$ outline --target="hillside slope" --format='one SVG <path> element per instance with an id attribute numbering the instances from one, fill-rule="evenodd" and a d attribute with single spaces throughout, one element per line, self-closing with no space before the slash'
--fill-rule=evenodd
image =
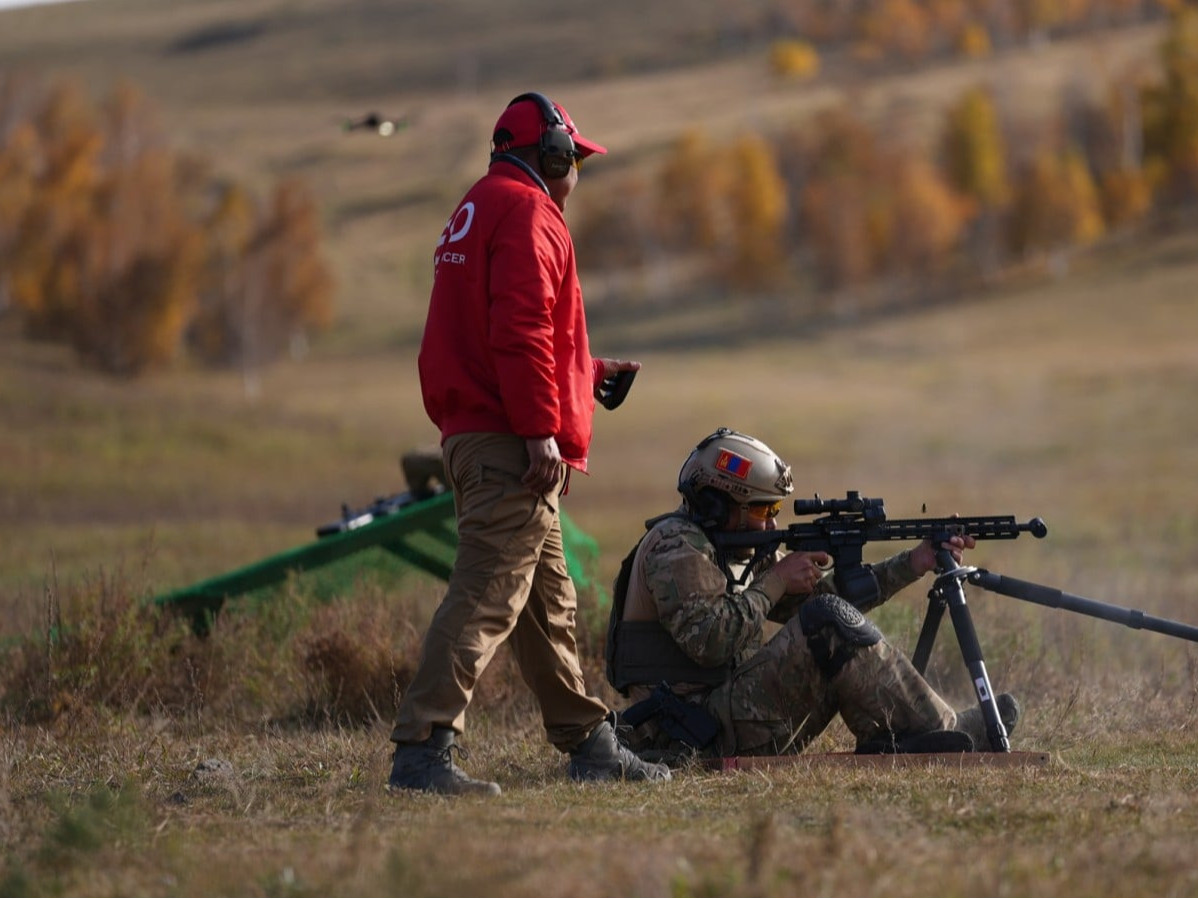
<path id="1" fill-rule="evenodd" d="M 100 92 L 120 78 L 130 78 L 157 101 L 176 146 L 209 156 L 216 168 L 263 188 L 285 173 L 302 175 L 313 185 L 325 212 L 328 250 L 339 277 L 340 331 L 322 348 L 339 352 L 371 351 L 411 341 L 420 321 L 428 287 L 430 243 L 450 205 L 486 164 L 488 134 L 498 110 L 516 92 L 538 88 L 564 101 L 583 128 L 610 147 L 610 156 L 588 168 L 579 196 L 602 193 L 633 170 L 649 178 L 671 142 L 686 129 L 699 128 L 721 143 L 747 131 L 772 131 L 802 122 L 820 108 L 847 100 L 898 140 L 927 141 L 937 132 L 943 107 L 979 81 L 999 88 L 1004 104 L 1018 116 L 1040 116 L 1055 107 L 1064 91 L 1100 90 L 1110 79 L 1152 64 L 1162 27 L 1148 25 L 1002 53 L 985 62 L 949 64 L 870 80 L 827 76 L 806 86 L 779 82 L 767 72 L 764 39 L 750 36 L 744 24 L 764 15 L 770 3 L 697 2 L 681 17 L 672 6 L 615 0 L 595 7 L 562 7 L 538 0 L 499 5 L 469 0 L 406 2 L 307 0 L 282 4 L 267 0 L 99 0 L 0 12 L 0 58 L 6 71 L 27 71 L 44 78 L 73 74 Z M 342 123 L 370 109 L 406 118 L 410 125 L 389 140 L 341 130 Z"/>

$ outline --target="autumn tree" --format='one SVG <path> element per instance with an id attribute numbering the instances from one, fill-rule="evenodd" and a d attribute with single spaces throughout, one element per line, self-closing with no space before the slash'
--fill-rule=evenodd
<path id="1" fill-rule="evenodd" d="M 267 207 L 259 209 L 246 191 L 237 184 L 225 185 L 203 228 L 207 237 L 200 307 L 191 325 L 189 341 L 200 357 L 211 364 L 239 366 L 249 395 L 257 393 L 261 368 L 286 352 L 298 352 L 311 334 L 327 328 L 332 319 L 333 279 L 320 251 L 321 226 L 314 200 L 302 182 L 291 178 L 277 185 Z"/>
<path id="2" fill-rule="evenodd" d="M 806 41 L 794 39 L 776 40 L 769 48 L 769 64 L 771 72 L 780 77 L 797 80 L 808 80 L 818 75 L 820 67 L 820 56 L 812 45 Z"/>
<path id="3" fill-rule="evenodd" d="M 122 83 L 98 109 L 75 82 L 62 82 L 34 103 L 25 92 L 18 108 L 11 90 L 0 90 L 0 242 L 0 308 L 13 307 L 32 336 L 71 343 L 84 361 L 113 373 L 135 374 L 173 361 L 190 331 L 203 356 L 260 365 L 313 331 L 329 326 L 333 283 L 321 253 L 319 213 L 306 190 L 298 181 L 279 184 L 262 214 L 250 214 L 251 201 L 243 191 L 214 191 L 205 165 L 168 147 L 153 106 L 133 86 Z"/>
<path id="4" fill-rule="evenodd" d="M 257 214 L 253 198 L 241 184 L 227 183 L 215 188 L 215 199 L 201 225 L 205 237 L 201 279 L 196 312 L 190 324 L 187 337 L 188 344 L 202 361 L 215 365 L 237 363 L 239 303 L 245 292 L 246 280 L 245 258 L 256 227 Z"/>
<path id="5" fill-rule="evenodd" d="M 275 185 L 263 223 L 250 246 L 251 277 L 267 289 L 268 297 L 262 306 L 257 352 L 261 358 L 272 359 L 288 348 L 298 353 L 310 334 L 325 330 L 332 322 L 333 278 L 321 252 L 322 230 L 320 215 L 313 196 L 303 181 L 290 177 Z"/>
<path id="6" fill-rule="evenodd" d="M 875 272 L 879 217 L 872 193 L 873 181 L 871 174 L 877 168 L 878 150 L 874 134 L 845 108 L 820 113 L 808 131 L 809 137 L 803 149 L 807 174 L 801 193 L 800 212 L 804 241 L 811 249 L 819 283 L 828 289 L 860 284 Z"/>
<path id="7" fill-rule="evenodd" d="M 24 89 L 14 78 L 0 76 L 0 315 L 14 305 L 14 271 L 15 253 L 22 227 L 35 196 L 40 156 L 38 136 L 31 122 L 18 114 Z"/>
<path id="8" fill-rule="evenodd" d="M 918 3 L 913 0 L 881 0 L 861 15 L 861 28 L 864 41 L 870 46 L 881 48 L 888 53 L 893 53 L 906 63 L 916 63 L 927 55 L 932 36 L 929 14 L 925 3 Z"/>
<path id="9" fill-rule="evenodd" d="M 1108 228 L 1115 229 L 1136 223 L 1149 212 L 1153 198 L 1149 177 L 1143 165 L 1143 126 L 1139 90 L 1131 80 L 1122 80 L 1111 84 L 1106 93 L 1095 102 L 1086 101 L 1078 104 L 1071 117 L 1070 139 L 1081 148 L 1093 173 L 1098 187 L 1103 218 Z"/>
<path id="10" fill-rule="evenodd" d="M 895 164 L 892 180 L 892 227 L 888 250 L 892 269 L 898 273 L 926 278 L 935 275 L 944 270 L 961 239 L 968 215 L 968 206 L 927 158 L 906 153 Z"/>
<path id="11" fill-rule="evenodd" d="M 759 135 L 744 135 L 729 150 L 727 201 L 730 235 L 724 250 L 726 270 L 732 283 L 744 286 L 761 286 L 771 283 L 780 275 L 785 259 L 785 248 L 782 241 L 783 231 L 788 210 L 786 184 L 781 180 L 772 146 Z"/>
<path id="12" fill-rule="evenodd" d="M 719 163 L 719 150 L 713 146 L 702 131 L 692 129 L 683 133 L 675 142 L 660 172 L 658 182 L 661 235 L 668 245 L 709 250 L 717 245 L 723 230 L 719 221 L 719 202 L 724 189 L 722 171 Z"/>
<path id="13" fill-rule="evenodd" d="M 1036 155 L 1019 180 L 1011 214 L 1010 229 L 1012 245 L 1016 252 L 1026 256 L 1036 253 L 1048 254 L 1055 269 L 1063 268 L 1072 249 L 1092 243 L 1102 235 L 1104 226 L 1097 189 L 1082 154 L 1073 149 L 1060 152 L 1045 148 Z"/>
<path id="14" fill-rule="evenodd" d="M 1179 204 L 1190 204 L 1198 197 L 1198 9 L 1184 4 L 1174 15 L 1160 51 L 1163 82 L 1146 89 L 1143 96 L 1145 147 L 1148 167 L 1154 172 L 1167 200 Z"/>
<path id="15" fill-rule="evenodd" d="M 654 206 L 656 198 L 646 179 L 638 174 L 628 174 L 604 191 L 584 194 L 577 202 L 579 211 L 571 230 L 578 253 L 579 265 L 592 270 L 615 270 L 633 268 L 644 265 L 654 257 L 662 242 L 661 233 L 656 217 L 662 211 Z"/>
<path id="16" fill-rule="evenodd" d="M 1006 147 L 997 108 L 990 93 L 980 86 L 966 91 L 948 111 L 940 140 L 941 159 L 947 182 L 968 202 L 970 226 L 967 241 L 970 254 L 986 277 L 991 275 L 1002 263 L 1000 230 L 1003 209 L 1011 196 L 1007 173 Z"/>
<path id="17" fill-rule="evenodd" d="M 92 107 L 76 83 L 57 83 L 30 121 L 31 132 L 18 128 L 13 133 L 26 143 L 24 152 L 32 154 L 32 194 L 23 207 L 9 252 L 7 276 L 11 298 L 30 334 L 45 339 L 69 339 L 78 293 L 90 286 L 87 233 L 94 220 L 93 198 L 99 181 L 99 155 L 103 142 Z"/>
<path id="18" fill-rule="evenodd" d="M 89 259 L 88 283 L 78 291 L 71 323 L 72 341 L 80 355 L 109 371 L 132 374 L 169 363 L 177 355 L 183 333 L 196 306 L 196 285 L 201 257 L 201 233 L 188 218 L 175 169 L 175 158 L 165 143 L 154 111 L 143 94 L 128 84 L 117 87 L 104 109 L 106 138 L 100 160 L 101 172 L 92 197 L 93 214 L 84 237 Z"/>

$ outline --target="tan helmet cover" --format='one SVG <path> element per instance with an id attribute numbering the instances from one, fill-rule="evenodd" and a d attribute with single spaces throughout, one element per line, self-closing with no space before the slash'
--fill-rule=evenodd
<path id="1" fill-rule="evenodd" d="M 680 469 L 678 489 L 693 507 L 700 490 L 708 486 L 727 495 L 733 503 L 740 505 L 783 499 L 793 492 L 791 469 L 765 443 L 752 437 L 727 428 L 721 428 L 698 444 Z"/>

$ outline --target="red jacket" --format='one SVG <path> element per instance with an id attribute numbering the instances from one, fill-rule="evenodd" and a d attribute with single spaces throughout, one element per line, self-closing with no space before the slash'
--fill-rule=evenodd
<path id="1" fill-rule="evenodd" d="M 526 438 L 555 437 L 564 461 L 585 472 L 592 431 L 595 387 L 600 379 L 602 363 L 591 359 L 580 285 L 578 281 L 572 240 L 560 211 L 535 179 L 512 163 L 497 160 L 464 197 L 442 233 L 434 257 L 434 282 L 418 362 L 424 405 L 432 421 L 440 428 L 442 441 L 455 434 L 469 432 L 511 433 Z"/>

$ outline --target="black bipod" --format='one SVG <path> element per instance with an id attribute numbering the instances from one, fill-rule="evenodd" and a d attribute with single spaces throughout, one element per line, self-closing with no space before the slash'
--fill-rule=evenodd
<path id="1" fill-rule="evenodd" d="M 981 709 L 991 750 L 995 752 L 1010 752 L 1010 745 L 1007 732 L 1001 719 L 974 625 L 966 602 L 963 582 L 979 569 L 957 565 L 950 551 L 941 548 L 937 553 L 940 572 L 929 592 L 929 607 L 911 660 L 921 675 L 925 672 L 944 611 L 948 609 L 963 657 Z"/>
<path id="2" fill-rule="evenodd" d="M 1146 614 L 1141 611 L 1109 604 L 1067 593 L 1057 589 L 992 573 L 984 569 L 973 569 L 968 576 L 970 583 L 1010 597 L 1054 608 L 1058 608 L 1122 624 L 1133 629 L 1148 630 L 1198 643 L 1198 627 Z"/>
<path id="3" fill-rule="evenodd" d="M 995 593 L 1053 608 L 1058 608 L 1121 624 L 1133 629 L 1152 631 L 1198 643 L 1198 627 L 1149 615 L 1141 611 L 1100 602 L 1034 583 L 1004 576 L 974 567 L 958 566 L 949 551 L 941 550 L 936 554 L 941 571 L 929 592 L 929 607 L 912 658 L 915 668 L 924 675 L 945 607 L 949 609 L 960 647 L 974 686 L 986 725 L 991 750 L 997 752 L 1011 751 L 1005 728 L 1001 720 L 974 626 L 965 600 L 963 580 Z"/>

